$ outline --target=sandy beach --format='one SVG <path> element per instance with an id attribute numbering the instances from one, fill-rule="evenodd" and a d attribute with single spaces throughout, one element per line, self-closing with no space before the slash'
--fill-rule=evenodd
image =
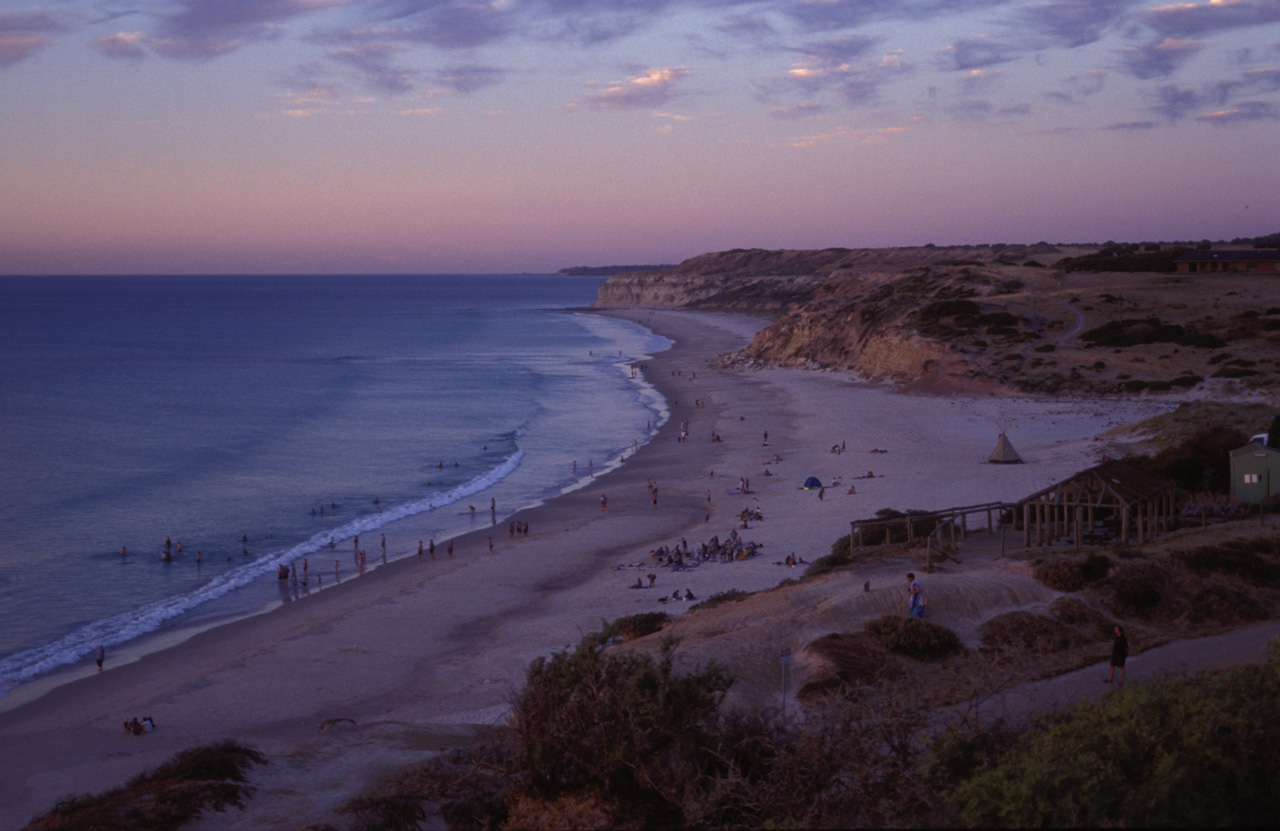
<path id="1" fill-rule="evenodd" d="M 312 820 L 297 805 L 321 811 L 339 803 L 390 769 L 469 735 L 473 725 L 501 724 L 530 660 L 574 644 L 603 621 L 652 609 L 677 614 L 690 604 L 658 601 L 677 590 L 703 598 L 725 590 L 762 590 L 798 573 L 776 564 L 792 552 L 808 561 L 824 555 L 853 521 L 884 507 L 928 509 L 1018 499 L 1093 463 L 1107 450 L 1101 432 L 1173 407 L 1158 401 L 1092 401 L 906 396 L 838 374 L 785 370 L 746 372 L 711 369 L 707 359 L 746 344 L 763 320 L 708 313 L 637 310 L 624 315 L 674 339 L 676 345 L 648 362 L 646 376 L 666 397 L 673 414 L 651 443 L 585 488 L 511 515 L 500 506 L 497 523 L 456 539 L 453 560 L 439 546 L 434 562 L 409 556 L 298 603 L 201 633 L 186 642 L 95 674 L 89 660 L 80 678 L 0 715 L 0 829 L 19 826 L 64 796 L 112 787 L 186 747 L 232 736 L 271 755 L 282 782 L 293 763 L 315 773 L 284 815 L 218 815 L 211 828 L 241 822 L 296 827 Z M 765 518 L 738 532 L 765 552 L 749 562 L 708 563 L 680 574 L 651 566 L 650 550 L 685 539 L 692 546 L 735 529 L 743 508 L 759 509 Z M 421 532 L 409 518 L 385 529 L 389 550 L 404 556 L 416 551 Z M 1026 465 L 985 464 L 1003 427 Z M 124 719 L 152 715 L 159 729 L 141 738 L 122 732 Z M 811 475 L 828 485 L 823 495 L 799 487 Z M 658 575 L 653 589 L 627 588 L 649 572 Z M 508 536 L 511 520 L 529 523 L 529 536 Z M 333 719 L 351 719 L 352 729 L 320 730 Z M 689 440 L 676 440 L 687 420 Z M 749 478 L 750 494 L 734 492 Z M 658 485 L 656 505 L 646 483 Z"/>

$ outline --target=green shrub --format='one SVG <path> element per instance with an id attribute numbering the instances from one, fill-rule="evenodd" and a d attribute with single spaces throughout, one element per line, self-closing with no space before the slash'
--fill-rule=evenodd
<path id="1" fill-rule="evenodd" d="M 1255 376 L 1262 374 L 1258 371 L 1241 367 L 1231 366 L 1224 366 L 1213 373 L 1211 377 L 1216 378 L 1233 379 L 1237 379 Z"/>
<path id="2" fill-rule="evenodd" d="M 1111 567 L 1111 561 L 1106 555 L 1090 552 L 1080 566 L 1081 578 L 1087 583 L 1103 580 L 1109 575 Z"/>
<path id="3" fill-rule="evenodd" d="M 751 593 L 736 589 L 731 589 L 722 592 L 716 593 L 705 599 L 689 607 L 690 611 L 697 609 L 708 609 L 729 603 L 739 601 L 748 597 Z"/>
<path id="4" fill-rule="evenodd" d="M 659 814 L 675 800 L 668 788 L 674 769 L 695 758 L 732 679 L 716 666 L 683 677 L 673 673 L 669 655 L 658 664 L 641 654 L 607 655 L 594 646 L 598 639 L 586 638 L 575 651 L 537 659 L 528 668 L 525 687 L 514 703 L 511 721 L 520 741 L 518 768 L 529 792 L 546 801 L 577 793 L 602 793 L 629 805 L 647 805 Z"/>
<path id="5" fill-rule="evenodd" d="M 932 302 L 921 309 L 918 314 L 922 323 L 934 323 L 948 317 L 976 316 L 981 313 L 978 304 L 970 300 L 959 299 L 961 300 L 941 300 Z"/>
<path id="6" fill-rule="evenodd" d="M 1226 493 L 1230 488 L 1230 451 L 1243 445 L 1248 437 L 1238 429 L 1224 426 L 1202 428 L 1175 446 L 1161 451 L 1153 457 L 1125 457 L 1124 462 L 1143 471 L 1174 480 L 1186 490 L 1194 492 Z"/>
<path id="7" fill-rule="evenodd" d="M 959 652 L 963 649 L 959 639 L 954 632 L 943 626 L 912 617 L 887 615 L 867 623 L 866 631 L 886 649 L 895 653 L 922 660 L 939 659 Z"/>
<path id="8" fill-rule="evenodd" d="M 1275 771 L 1280 768 L 1280 720 L 1276 716 L 1280 695 L 1280 668 L 1274 658 L 1266 666 L 1237 668 L 1215 676 L 1146 685 L 1130 685 L 1096 703 L 1081 705 L 1067 717 L 1025 734 L 1014 750 L 952 790 L 960 825 L 987 827 L 1240 827 L 1271 826 L 1280 814 L 1280 788 L 1275 787 Z M 954 766 L 963 768 L 963 755 Z"/>
<path id="9" fill-rule="evenodd" d="M 1137 345 L 1178 341 L 1186 336 L 1185 330 L 1179 325 L 1162 323 L 1157 317 L 1141 319 L 1126 319 L 1110 321 L 1100 326 L 1081 333 L 1080 338 L 1093 346 L 1104 347 L 1131 347 Z"/>
<path id="10" fill-rule="evenodd" d="M 1239 590 L 1216 586 L 1209 586 L 1196 593 L 1190 605 L 1190 618 L 1196 622 L 1209 621 L 1238 622 L 1263 620 L 1268 617 L 1268 610 L 1259 600 Z"/>
<path id="11" fill-rule="evenodd" d="M 1192 348 L 1213 349 L 1221 348 L 1226 346 L 1226 342 L 1219 337 L 1208 333 L 1189 333 L 1175 341 L 1178 345 Z"/>
<path id="12" fill-rule="evenodd" d="M 1082 588 L 1085 582 L 1079 564 L 1058 560 L 1042 561 L 1033 568 L 1033 576 L 1044 585 L 1054 590 L 1066 592 L 1075 592 Z"/>
<path id="13" fill-rule="evenodd" d="M 1280 566 L 1263 555 L 1275 556 L 1280 553 L 1280 538 L 1273 536 L 1248 540 L 1235 540 L 1218 545 L 1203 546 L 1187 551 L 1177 552 L 1174 557 L 1198 574 L 1214 573 L 1236 577 L 1262 587 L 1280 587 Z"/>
<path id="14" fill-rule="evenodd" d="M 1023 652 L 1043 654 L 1053 654 L 1080 644 L 1094 642 L 1094 638 L 1083 635 L 1070 625 L 1058 620 L 1026 611 L 1019 610 L 1001 614 L 985 622 L 980 628 L 979 633 L 984 643 L 990 646 L 1008 649 L 1015 648 Z"/>
<path id="15" fill-rule="evenodd" d="M 1116 604 L 1121 612 L 1147 618 L 1163 598 L 1161 573 L 1154 567 L 1146 565 L 1128 565 L 1120 568 L 1112 575 L 1110 582 Z"/>
<path id="16" fill-rule="evenodd" d="M 186 749 L 155 769 L 136 776 L 124 786 L 93 796 L 70 797 L 58 803 L 54 810 L 32 822 L 27 828 L 48 831 L 127 828 L 133 831 L 175 831 L 206 811 L 243 806 L 243 798 L 253 792 L 253 788 L 243 785 L 245 771 L 254 765 L 266 763 L 266 758 L 257 751 L 232 741 Z"/>
<path id="17" fill-rule="evenodd" d="M 632 640 L 661 630 L 665 622 L 670 618 L 666 612 L 646 612 L 619 618 L 604 628 L 610 638 L 615 635 L 626 641 Z"/>
<path id="18" fill-rule="evenodd" d="M 978 315 L 977 323 L 983 326 L 998 326 L 1015 327 L 1019 324 L 1020 320 L 1017 316 L 1009 312 L 1000 311 Z M 1017 288 L 1021 288 L 1020 282 Z"/>

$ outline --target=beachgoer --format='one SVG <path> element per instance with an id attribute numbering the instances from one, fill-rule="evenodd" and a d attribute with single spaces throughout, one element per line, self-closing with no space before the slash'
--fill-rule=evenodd
<path id="1" fill-rule="evenodd" d="M 607 510 L 607 495 L 602 494 L 600 500 L 601 506 L 601 510 Z"/>
<path id="2" fill-rule="evenodd" d="M 909 608 L 909 613 L 912 617 L 923 618 L 924 614 L 924 604 L 923 595 L 920 586 L 916 581 L 914 573 L 908 573 L 907 578 L 909 582 L 909 591 L 910 595 Z"/>
<path id="3" fill-rule="evenodd" d="M 423 541 L 419 540 L 417 552 L 417 557 L 419 561 L 421 561 L 424 551 Z"/>
<path id="4" fill-rule="evenodd" d="M 95 648 L 95 659 L 98 673 L 102 672 L 105 658 L 105 650 L 104 646 L 100 645 Z"/>
<path id="5" fill-rule="evenodd" d="M 491 535 L 488 539 L 488 546 L 491 553 L 494 549 L 494 543 Z"/>
<path id="6" fill-rule="evenodd" d="M 655 583 L 657 575 L 652 573 L 647 574 L 647 578 L 649 582 L 649 586 L 653 587 Z"/>
<path id="7" fill-rule="evenodd" d="M 429 558 L 434 561 L 435 557 L 435 547 L 434 540 L 432 537 L 429 542 L 428 552 L 429 554 Z"/>
<path id="8" fill-rule="evenodd" d="M 453 554 L 454 546 L 453 540 L 451 538 L 447 544 L 447 553 L 449 558 L 451 559 Z"/>
<path id="9" fill-rule="evenodd" d="M 824 500 L 825 492 L 825 488 L 821 487 L 819 489 L 818 498 L 820 501 Z"/>
<path id="10" fill-rule="evenodd" d="M 1104 679 L 1104 683 L 1111 683 L 1115 677 L 1116 669 L 1120 670 L 1120 683 L 1123 684 L 1125 664 L 1129 648 L 1123 627 L 1117 624 L 1114 628 L 1114 637 L 1108 678 Z"/>

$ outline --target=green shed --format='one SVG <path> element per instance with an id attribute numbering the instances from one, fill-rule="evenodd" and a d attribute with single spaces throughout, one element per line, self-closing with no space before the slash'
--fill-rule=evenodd
<path id="1" fill-rule="evenodd" d="M 1258 503 L 1276 493 L 1280 493 L 1280 449 L 1266 447 L 1256 443 L 1251 443 L 1230 452 L 1231 497 L 1241 502 Z"/>

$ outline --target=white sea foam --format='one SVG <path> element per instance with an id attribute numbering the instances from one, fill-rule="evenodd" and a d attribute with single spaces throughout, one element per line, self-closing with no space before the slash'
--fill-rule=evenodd
<path id="1" fill-rule="evenodd" d="M 198 589 L 151 602 L 132 610 L 89 623 L 50 643 L 18 652 L 0 660 L 0 698 L 24 681 L 86 657 L 99 645 L 114 646 L 152 632 L 168 621 L 276 571 L 279 566 L 316 552 L 329 545 L 330 539 L 345 539 L 374 531 L 395 521 L 441 508 L 489 488 L 511 474 L 519 467 L 524 451 L 517 450 L 496 467 L 445 493 L 400 504 L 378 513 L 363 515 L 343 524 L 316 534 L 299 544 L 266 555 L 220 575 Z"/>

